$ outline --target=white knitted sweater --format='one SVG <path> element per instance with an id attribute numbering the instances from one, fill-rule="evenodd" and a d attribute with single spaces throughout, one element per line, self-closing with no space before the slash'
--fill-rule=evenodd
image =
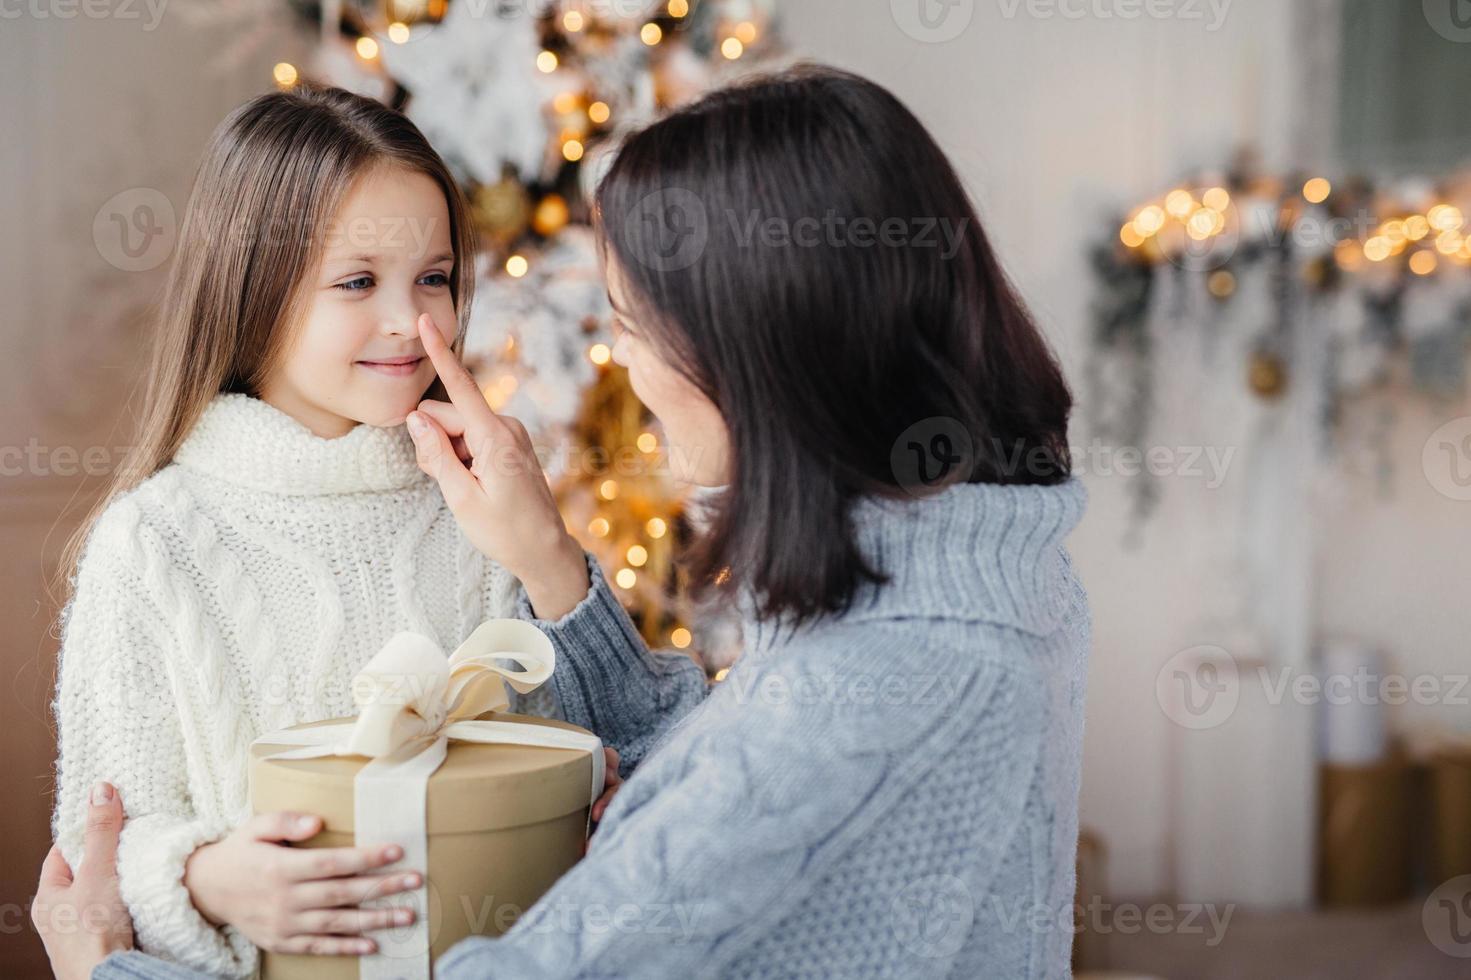
<path id="1" fill-rule="evenodd" d="M 80 860 L 87 796 L 94 781 L 104 778 L 119 786 L 128 815 L 118 859 L 122 894 L 133 917 L 141 949 L 216 975 L 246 976 L 255 969 L 256 951 L 235 928 L 213 929 L 194 908 L 181 881 L 185 859 L 200 845 L 217 839 L 249 815 L 246 748 L 261 733 L 302 722 L 353 714 L 350 679 L 394 632 L 421 631 L 451 651 L 483 618 L 513 615 L 518 582 L 482 556 L 461 536 L 434 483 L 418 470 L 406 429 L 359 426 L 340 439 L 322 439 L 265 402 L 243 394 L 217 395 L 168 466 L 108 506 L 89 537 L 62 622 L 62 642 L 56 703 L 60 749 L 54 832 L 69 862 Z M 552 714 L 546 699 L 516 709 Z"/>

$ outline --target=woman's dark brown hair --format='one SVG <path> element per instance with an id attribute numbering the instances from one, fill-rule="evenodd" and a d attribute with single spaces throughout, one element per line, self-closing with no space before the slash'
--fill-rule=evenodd
<path id="1" fill-rule="evenodd" d="M 716 499 L 708 529 L 686 555 L 697 590 L 708 589 L 729 568 L 729 582 L 752 586 L 764 613 L 801 622 L 846 609 L 863 580 L 883 581 L 857 550 L 848 507 L 856 495 L 920 496 L 958 482 L 1052 484 L 1069 478 L 1066 432 L 1072 399 L 1059 365 L 1003 272 L 953 167 L 920 122 L 884 88 L 848 73 L 808 65 L 714 93 L 631 136 L 622 147 L 596 194 L 600 237 L 656 346 L 720 409 L 730 435 L 729 483 Z"/>

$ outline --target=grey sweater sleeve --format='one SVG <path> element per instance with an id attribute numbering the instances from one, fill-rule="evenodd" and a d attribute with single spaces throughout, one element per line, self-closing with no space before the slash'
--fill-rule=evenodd
<path id="1" fill-rule="evenodd" d="M 964 846 L 971 869 L 966 885 L 980 903 L 1018 827 L 1039 750 L 1035 685 L 994 659 L 955 672 L 955 699 L 931 709 L 879 699 L 870 705 L 839 697 L 801 698 L 796 693 L 854 681 L 849 665 L 892 657 L 898 676 L 917 676 L 932 656 L 941 672 L 957 665 L 918 647 L 894 657 L 903 640 L 876 630 L 829 636 L 824 644 L 794 649 L 770 670 L 737 681 L 743 690 L 729 689 L 642 767 L 616 796 L 586 856 L 501 938 L 467 938 L 447 954 L 436 967 L 441 980 L 547 980 L 551 978 L 723 976 L 782 925 L 843 857 L 875 835 L 896 806 L 917 794 L 936 800 L 969 800 L 962 827 L 936 822 L 932 836 L 906 842 L 911 854 Z M 879 930 L 870 941 L 875 975 L 915 979 L 948 974 L 946 958 L 915 957 Z M 912 872 L 901 860 L 884 869 L 888 878 L 870 883 L 875 894 L 894 896 Z M 816 922 L 812 942 L 822 937 L 827 924 Z M 857 907 L 844 914 L 872 914 Z"/>
<path id="2" fill-rule="evenodd" d="M 94 969 L 91 975 L 92 980 L 209 980 L 210 974 L 202 973 L 176 963 L 162 960 L 135 950 L 112 953 Z"/>
<path id="3" fill-rule="evenodd" d="M 709 691 L 703 670 L 688 657 L 677 654 L 661 654 L 650 651 L 613 592 L 595 556 L 585 553 L 591 584 L 588 594 L 577 606 L 558 620 L 537 619 L 523 588 L 518 594 L 517 617 L 536 623 L 552 640 L 558 660 L 551 682 L 563 719 L 592 731 L 620 754 L 622 774 L 630 773 L 668 726 L 701 703 Z"/>

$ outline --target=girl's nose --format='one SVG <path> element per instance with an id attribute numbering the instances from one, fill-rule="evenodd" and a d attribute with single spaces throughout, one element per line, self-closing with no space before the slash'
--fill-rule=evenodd
<path id="1" fill-rule="evenodd" d="M 384 335 L 418 337 L 417 322 L 420 315 L 429 311 L 421 308 L 417 303 L 399 303 L 384 311 L 379 325 Z"/>

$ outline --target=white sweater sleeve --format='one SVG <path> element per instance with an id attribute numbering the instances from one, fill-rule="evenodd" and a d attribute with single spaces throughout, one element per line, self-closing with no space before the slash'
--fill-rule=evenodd
<path id="1" fill-rule="evenodd" d="M 256 953 L 249 941 L 234 928 L 215 929 L 196 911 L 182 882 L 185 859 L 200 845 L 219 839 L 232 828 L 221 819 L 201 819 L 190 799 L 185 749 L 168 659 L 171 640 L 165 620 L 147 598 L 137 540 L 127 541 L 106 514 L 93 532 L 78 571 L 74 595 L 63 617 L 62 640 L 55 705 L 60 749 L 53 831 L 67 860 L 75 867 L 80 860 L 89 793 L 94 782 L 107 779 L 119 788 L 127 816 L 118 853 L 120 890 L 133 918 L 139 948 L 216 975 L 243 976 L 254 971 Z"/>

